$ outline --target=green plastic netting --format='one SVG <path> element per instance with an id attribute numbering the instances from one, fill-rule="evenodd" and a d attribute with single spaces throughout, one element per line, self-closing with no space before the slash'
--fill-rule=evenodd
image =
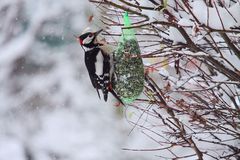
<path id="1" fill-rule="evenodd" d="M 116 79 L 115 78 L 114 87 L 121 99 L 124 103 L 130 103 L 134 101 L 142 92 L 144 87 L 144 71 L 143 64 L 140 54 L 141 56 L 139 45 L 136 38 L 135 34 L 135 30 L 133 28 L 129 28 L 127 29 L 123 29 L 122 34 L 120 38 L 118 46 L 114 54 L 114 58 L 115 64 L 114 63 Z M 131 23 L 127 12 L 123 15 L 124 21 L 124 26 L 126 27 L 130 27 Z"/>

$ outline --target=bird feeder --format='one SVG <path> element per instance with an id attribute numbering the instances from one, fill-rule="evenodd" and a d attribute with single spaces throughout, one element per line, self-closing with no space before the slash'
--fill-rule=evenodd
<path id="1" fill-rule="evenodd" d="M 115 79 L 113 83 L 113 86 L 115 90 L 118 94 L 123 102 L 126 103 L 130 103 L 134 101 L 142 92 L 144 87 L 144 72 L 143 63 L 141 58 L 141 54 L 139 45 L 135 35 L 135 30 L 129 27 L 131 27 L 131 23 L 127 12 L 126 12 L 123 17 L 124 21 L 124 27 L 126 27 L 122 30 L 122 34 L 121 36 L 116 50 L 114 54 Z"/>

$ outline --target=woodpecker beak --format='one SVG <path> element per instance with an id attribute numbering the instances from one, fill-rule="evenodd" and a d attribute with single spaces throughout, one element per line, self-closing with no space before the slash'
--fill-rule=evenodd
<path id="1" fill-rule="evenodd" d="M 73 34 L 73 35 L 77 40 L 79 37 L 77 35 Z"/>
<path id="2" fill-rule="evenodd" d="M 97 36 L 99 36 L 97 35 L 103 31 L 103 29 L 100 29 L 100 30 L 94 33 L 95 38 Z"/>

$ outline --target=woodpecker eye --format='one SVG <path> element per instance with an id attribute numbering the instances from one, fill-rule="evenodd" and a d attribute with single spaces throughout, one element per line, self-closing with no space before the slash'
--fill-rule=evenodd
<path id="1" fill-rule="evenodd" d="M 89 37 L 90 39 L 93 35 L 93 34 L 94 33 L 89 34 L 88 38 Z"/>

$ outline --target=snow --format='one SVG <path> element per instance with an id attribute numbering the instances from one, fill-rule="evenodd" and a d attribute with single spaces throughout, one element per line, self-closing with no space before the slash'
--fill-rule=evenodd
<path id="1" fill-rule="evenodd" d="M 10 137 L 0 137 L 0 159 L 3 160 L 10 160 L 8 159 L 15 160 L 25 160 L 25 155 L 22 144 L 18 140 L 14 138 L 9 136 Z"/>
<path id="2" fill-rule="evenodd" d="M 73 34 L 80 35 L 83 30 L 89 26 L 96 29 L 103 28 L 100 24 L 98 19 L 100 15 L 94 6 L 90 6 L 86 1 L 74 0 L 69 1 L 61 0 L 43 0 L 39 1 L 29 0 L 0 0 L 0 7 L 0 122 L 0 160 L 27 160 L 27 156 L 32 156 L 34 160 L 51 160 L 55 159 L 74 160 L 121 160 L 132 159 L 145 160 L 149 159 L 153 160 L 161 158 L 153 156 L 160 152 L 139 152 L 123 151 L 122 148 L 137 149 L 158 148 L 159 144 L 143 134 L 149 131 L 140 129 L 130 122 L 135 122 L 159 133 L 168 132 L 164 126 L 159 127 L 159 119 L 132 107 L 120 108 L 114 107 L 115 101 L 112 96 L 110 101 L 106 103 L 98 99 L 98 95 L 92 87 L 83 60 L 83 50 L 74 39 Z M 166 98 L 171 95 L 175 101 L 184 98 L 187 103 L 195 105 L 196 101 L 181 93 L 182 87 L 196 92 L 204 88 L 215 87 L 217 91 L 216 95 L 234 108 L 236 108 L 227 94 L 235 98 L 238 105 L 240 104 L 239 89 L 233 84 L 223 85 L 222 82 L 229 81 L 227 77 L 220 73 L 216 75 L 210 75 L 208 66 L 199 63 L 198 59 L 205 58 L 211 56 L 228 68 L 234 70 L 223 58 L 227 59 L 238 71 L 240 67 L 239 59 L 228 50 L 223 50 L 223 57 L 214 51 L 193 53 L 177 44 L 187 42 L 178 30 L 172 27 L 166 29 L 160 25 L 155 25 L 164 32 L 159 33 L 162 37 L 147 37 L 148 42 L 144 37 L 137 37 L 143 41 L 140 45 L 158 44 L 142 49 L 146 54 L 160 49 L 161 53 L 157 52 L 155 58 L 143 59 L 146 67 L 156 67 L 150 75 L 157 83 L 164 94 L 170 107 L 176 105 Z M 189 34 L 192 41 L 199 45 L 203 44 L 202 38 L 206 37 L 210 39 L 204 31 L 196 31 L 202 23 L 214 29 L 230 29 L 239 25 L 240 19 L 240 3 L 233 4 L 229 0 L 225 2 L 228 11 L 222 7 L 207 7 L 202 1 L 196 0 L 190 4 L 194 13 L 200 22 L 199 26 L 190 15 L 181 11 L 173 13 L 177 18 L 177 24 Z M 159 11 L 147 11 L 143 10 L 143 14 L 149 15 L 149 23 L 156 20 L 167 21 L 166 17 Z M 199 66 L 212 79 L 208 79 L 209 86 L 200 82 Z M 226 43 L 222 45 L 223 40 L 215 31 L 212 36 L 218 46 L 227 47 Z M 173 150 L 180 155 L 193 152 L 185 148 L 177 147 Z M 168 119 L 166 111 L 157 108 L 160 106 L 153 106 L 161 114 L 164 119 Z M 180 59 L 179 65 L 185 70 L 177 74 L 175 63 Z M 165 40 L 169 40 L 169 44 L 176 48 L 172 50 L 160 43 Z M 182 117 L 175 114 L 183 123 L 189 121 L 189 116 Z M 114 33 L 122 32 L 120 26 L 111 28 Z M 197 141 L 196 137 L 205 138 L 210 135 L 204 133 L 192 138 Z M 140 5 L 155 6 L 147 1 L 140 1 Z M 151 133 L 147 133 L 161 142 L 162 138 Z M 143 30 L 142 33 L 159 34 L 155 31 Z M 175 1 L 169 0 L 168 6 L 176 6 Z M 238 146 L 239 141 L 228 141 L 232 145 Z M 89 15 L 94 15 L 93 22 L 88 22 Z M 212 81 L 216 81 L 221 88 L 216 88 Z M 137 106 L 145 110 L 145 105 L 138 103 Z M 204 148 L 203 143 L 197 142 L 199 148 Z M 215 145 L 209 145 L 207 148 L 214 149 Z M 219 11 L 223 26 L 218 15 L 217 10 Z M 208 94 L 199 96 L 204 99 Z M 111 37 L 111 41 L 116 42 L 115 38 Z M 163 152 L 167 157 L 171 154 Z M 120 78 L 126 79 L 128 75 Z M 3 12 L 4 8 L 10 9 Z M 162 62 L 168 57 L 167 62 Z M 185 128 L 188 133 L 192 132 Z M 208 156 L 203 159 L 210 159 Z M 224 148 L 219 148 L 219 152 Z M 218 153 L 208 152 L 218 155 Z M 117 21 L 116 17 L 112 18 Z M 169 11 L 173 11 L 168 7 Z M 191 63 L 187 58 L 191 59 Z"/>
<path id="3" fill-rule="evenodd" d="M 170 33 L 169 37 L 172 41 L 173 40 L 174 43 L 172 44 L 175 44 L 179 42 L 184 43 L 186 43 L 186 41 L 184 37 L 182 35 L 178 30 L 177 28 L 173 27 L 169 27 L 169 35 Z"/>
<path id="4" fill-rule="evenodd" d="M 159 72 L 159 74 L 165 77 L 168 77 L 169 75 L 168 71 L 164 68 L 160 68 L 158 72 Z"/>
<path id="5" fill-rule="evenodd" d="M 193 2 L 193 12 L 196 16 L 199 21 L 207 26 L 208 26 L 214 29 L 229 29 L 232 27 L 240 26 L 240 5 L 237 3 L 229 8 L 226 9 L 218 6 L 211 8 L 212 7 L 207 7 L 204 1 L 198 0 L 197 0 Z"/>
<path id="6" fill-rule="evenodd" d="M 181 18 L 178 22 L 179 25 L 185 27 L 190 27 L 194 25 L 195 24 L 188 19 L 186 18 Z"/>
<path id="7" fill-rule="evenodd" d="M 128 136 L 129 131 L 131 127 L 126 121 L 123 115 L 117 112 L 118 108 L 114 107 L 115 102 L 113 98 L 106 103 L 99 99 L 96 92 L 91 85 L 83 60 L 83 51 L 72 35 L 74 33 L 78 34 L 82 33 L 83 29 L 94 24 L 89 24 L 88 19 L 92 7 L 86 1 L 70 0 L 72 1 L 58 0 L 51 1 L 45 0 L 40 1 L 28 0 L 0 0 L 0 11 L 4 8 L 10 8 L 4 12 L 0 12 L 1 21 L 0 26 L 0 120 L 0 160 L 26 160 L 29 155 L 35 160 L 51 160 L 55 159 L 74 160 L 109 160 L 113 159 L 117 160 L 134 159 L 144 160 L 149 159 L 153 155 L 140 153 L 139 154 L 122 151 L 123 146 L 131 146 L 133 141 L 136 148 L 141 145 L 148 146 L 153 145 L 149 141 L 145 140 L 138 134 L 132 134 Z"/>
<path id="8" fill-rule="evenodd" d="M 104 128 L 98 128 L 98 133 L 102 132 L 99 136 L 87 128 L 95 127 L 95 121 L 92 123 L 87 121 L 85 122 L 76 114 L 65 109 L 64 109 L 55 112 L 55 113 L 48 115 L 44 118 L 42 132 L 41 132 L 33 137 L 33 146 L 34 150 L 44 152 L 47 150 L 57 155 L 60 155 L 64 157 L 68 157 L 70 159 L 97 159 L 97 157 L 101 157 L 102 150 L 105 148 L 108 148 L 108 145 L 111 146 L 111 142 L 115 139 L 110 135 L 109 135 L 107 130 L 101 130 Z M 104 138 L 109 138 L 102 146 L 100 149 L 98 145 L 102 143 L 100 137 L 104 132 Z M 79 153 L 75 154 L 69 155 L 69 153 Z M 110 156 L 110 155 L 105 154 L 104 157 Z M 114 149 L 111 149 L 111 152 L 115 152 Z"/>

